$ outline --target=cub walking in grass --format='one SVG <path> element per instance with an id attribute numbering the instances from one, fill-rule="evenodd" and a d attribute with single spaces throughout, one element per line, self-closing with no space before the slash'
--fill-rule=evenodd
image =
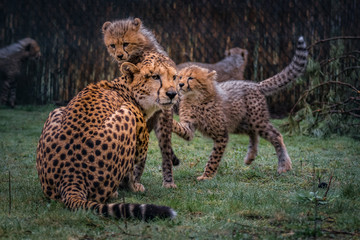
<path id="1" fill-rule="evenodd" d="M 213 149 L 203 174 L 196 179 L 200 180 L 209 179 L 215 176 L 218 167 L 226 147 L 228 140 L 228 133 L 244 133 L 248 135 L 250 140 L 247 154 L 244 160 L 246 164 L 251 164 L 257 155 L 258 137 L 259 135 L 270 142 L 275 148 L 278 158 L 278 173 L 282 173 L 292 169 L 292 165 L 290 157 L 289 157 L 281 134 L 270 122 L 265 96 L 273 94 L 301 75 L 306 66 L 308 52 L 303 37 L 299 37 L 295 55 L 290 64 L 282 71 L 274 76 L 259 83 L 244 81 L 229 81 L 220 83 L 216 83 L 216 72 L 212 71 L 196 66 L 190 66 L 179 71 L 177 77 L 179 93 L 181 98 L 179 116 L 180 114 L 180 122 L 173 121 L 173 126 L 172 130 L 181 137 L 189 141 L 193 138 L 196 128 L 204 135 L 213 139 L 214 143 Z"/>

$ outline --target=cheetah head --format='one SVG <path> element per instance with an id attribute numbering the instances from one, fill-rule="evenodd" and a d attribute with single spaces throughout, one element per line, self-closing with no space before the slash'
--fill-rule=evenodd
<path id="1" fill-rule="evenodd" d="M 240 55 L 245 59 L 247 57 L 248 53 L 249 52 L 245 49 L 243 49 L 236 47 L 225 51 L 225 56 L 227 57 L 231 56 Z"/>
<path id="2" fill-rule="evenodd" d="M 32 59 L 39 59 L 41 55 L 40 48 L 37 42 L 33 39 L 30 38 L 26 38 L 19 41 L 19 42 L 23 47 L 24 45 L 25 56 L 24 57 Z"/>
<path id="3" fill-rule="evenodd" d="M 160 109 L 165 110 L 169 110 L 177 100 L 178 96 L 177 96 L 175 80 L 176 80 L 176 72 L 175 63 L 169 58 L 161 54 L 153 52 L 145 53 L 143 61 L 135 65 L 129 62 L 125 62 L 121 65 L 120 70 L 125 77 L 127 82 L 135 96 L 138 102 L 143 108 L 149 117 L 156 111 Z"/>
<path id="4" fill-rule="evenodd" d="M 139 17 L 134 19 L 128 19 L 120 20 L 112 22 L 105 22 L 102 27 L 102 32 L 104 36 L 104 42 L 110 55 L 119 63 L 122 63 L 131 59 L 129 58 L 135 57 L 141 55 L 144 48 L 147 43 L 147 39 L 143 32 L 141 19 L 140 21 Z"/>
<path id="5" fill-rule="evenodd" d="M 193 65 L 183 69 L 178 72 L 177 81 L 177 88 L 180 95 L 183 96 L 197 95 L 202 94 L 202 95 L 211 94 L 215 91 L 214 87 L 214 83 L 217 75 L 215 71 L 209 71 L 208 69 L 202 68 L 198 66 Z"/>

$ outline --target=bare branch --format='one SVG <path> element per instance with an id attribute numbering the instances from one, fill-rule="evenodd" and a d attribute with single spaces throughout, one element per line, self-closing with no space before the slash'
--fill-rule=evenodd
<path id="1" fill-rule="evenodd" d="M 308 51 L 309 50 L 315 46 L 321 43 L 324 43 L 330 41 L 342 39 L 360 39 L 360 36 L 337 36 L 339 37 L 334 37 L 320 40 L 314 43 L 307 47 Z"/>
<path id="2" fill-rule="evenodd" d="M 290 115 L 293 115 L 295 107 L 297 106 L 302 99 L 306 98 L 309 93 L 314 90 L 318 88 L 326 85 L 337 84 L 346 86 L 352 89 L 357 93 L 360 94 L 360 91 L 357 89 L 352 85 L 344 82 L 336 81 L 329 81 L 319 84 L 312 88 L 305 91 L 304 90 L 304 94 L 302 94 L 291 110 L 290 113 Z"/>
<path id="3" fill-rule="evenodd" d="M 357 57 L 353 55 L 347 54 L 348 55 L 344 55 L 337 57 L 335 57 L 330 59 L 326 59 L 320 62 L 320 64 L 322 67 L 338 59 L 349 58 L 355 59 L 355 60 L 359 59 Z"/>

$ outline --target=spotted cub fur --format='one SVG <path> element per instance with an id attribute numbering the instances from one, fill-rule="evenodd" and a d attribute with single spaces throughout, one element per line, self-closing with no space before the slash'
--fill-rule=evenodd
<path id="1" fill-rule="evenodd" d="M 147 130 L 146 121 L 152 114 L 160 109 L 168 110 L 177 99 L 176 88 L 174 81 L 176 71 L 175 65 L 168 57 L 155 53 L 144 53 L 144 60 L 137 65 L 127 62 L 123 63 L 121 68 L 123 75 L 111 82 L 103 81 L 96 84 L 91 84 L 85 88 L 64 107 L 59 108 L 51 112 L 44 126 L 37 148 L 37 169 L 43 192 L 47 197 L 61 201 L 70 209 L 82 208 L 95 210 L 99 214 L 121 218 L 133 217 L 146 220 L 156 217 L 175 217 L 174 211 L 168 207 L 145 204 L 103 204 L 112 196 L 116 196 L 120 182 L 126 177 L 130 188 L 134 191 L 145 191 L 140 181 L 144 168 L 147 153 L 149 134 Z"/>
<path id="2" fill-rule="evenodd" d="M 108 53 L 120 64 L 125 61 L 127 61 L 135 64 L 140 61 L 142 57 L 144 52 L 154 51 L 162 54 L 167 56 L 167 54 L 156 40 L 155 36 L 151 32 L 151 31 L 144 27 L 139 17 L 134 19 L 130 18 L 128 19 L 119 20 L 112 22 L 108 21 L 104 23 L 102 27 L 102 31 L 104 36 L 104 43 L 107 48 Z"/>
<path id="3" fill-rule="evenodd" d="M 166 55 L 166 53 L 156 40 L 154 35 L 144 26 L 139 18 L 129 18 L 115 21 L 113 22 L 105 22 L 103 25 L 102 30 L 104 37 L 104 42 L 110 55 L 120 64 L 125 61 L 135 64 L 142 60 L 145 51 L 149 51 Z M 171 140 L 172 118 L 173 114 L 171 109 L 156 112 L 147 122 L 148 130 L 150 131 L 154 129 L 162 156 L 163 182 L 163 186 L 169 188 L 176 188 L 173 178 L 172 169 L 173 165 L 179 165 L 179 160 L 176 156 L 171 146 Z"/>
<path id="4" fill-rule="evenodd" d="M 208 162 L 202 175 L 197 180 L 209 179 L 215 175 L 228 141 L 228 133 L 244 133 L 249 135 L 250 141 L 245 163 L 250 165 L 257 155 L 258 135 L 271 142 L 275 148 L 278 158 L 278 173 L 282 173 L 292 169 L 292 164 L 287 152 L 282 135 L 269 121 L 269 113 L 266 104 L 265 96 L 271 95 L 301 75 L 306 66 L 306 61 L 307 54 L 306 45 L 302 37 L 300 37 L 295 55 L 291 63 L 281 72 L 274 76 L 259 83 L 243 81 L 229 81 L 221 83 L 216 83 L 216 71 L 210 72 L 206 69 L 196 66 L 190 66 L 178 72 L 178 81 L 179 93 L 181 97 L 180 106 L 180 122 L 173 121 L 173 132 L 188 140 L 192 139 L 196 129 L 214 140 L 214 146 Z"/>

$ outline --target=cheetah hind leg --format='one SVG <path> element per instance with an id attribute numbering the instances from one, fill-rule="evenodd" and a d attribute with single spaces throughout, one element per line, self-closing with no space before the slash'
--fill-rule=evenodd
<path id="1" fill-rule="evenodd" d="M 278 157 L 278 167 L 277 171 L 279 174 L 284 173 L 292 169 L 292 163 L 287 151 L 286 147 L 283 141 L 283 138 L 280 132 L 274 127 L 270 124 L 269 123 L 266 127 L 266 131 L 262 131 L 258 132 L 261 134 L 260 136 L 267 140 L 271 142 L 275 149 Z M 264 133 L 269 133 L 267 134 Z"/>
<path id="2" fill-rule="evenodd" d="M 244 162 L 246 165 L 250 165 L 255 159 L 257 155 L 258 143 L 258 135 L 256 133 L 253 133 L 249 134 L 249 144 L 247 154 L 245 158 L 244 157 Z"/>
<path id="3" fill-rule="evenodd" d="M 135 183 L 134 178 L 135 177 L 131 176 L 127 175 L 128 176 L 125 176 L 119 186 L 119 190 L 127 190 L 133 192 L 144 192 L 145 190 L 144 186 L 140 183 Z M 114 192 L 113 196 L 115 196 L 116 197 Z M 131 179 L 133 180 L 130 180 Z"/>

